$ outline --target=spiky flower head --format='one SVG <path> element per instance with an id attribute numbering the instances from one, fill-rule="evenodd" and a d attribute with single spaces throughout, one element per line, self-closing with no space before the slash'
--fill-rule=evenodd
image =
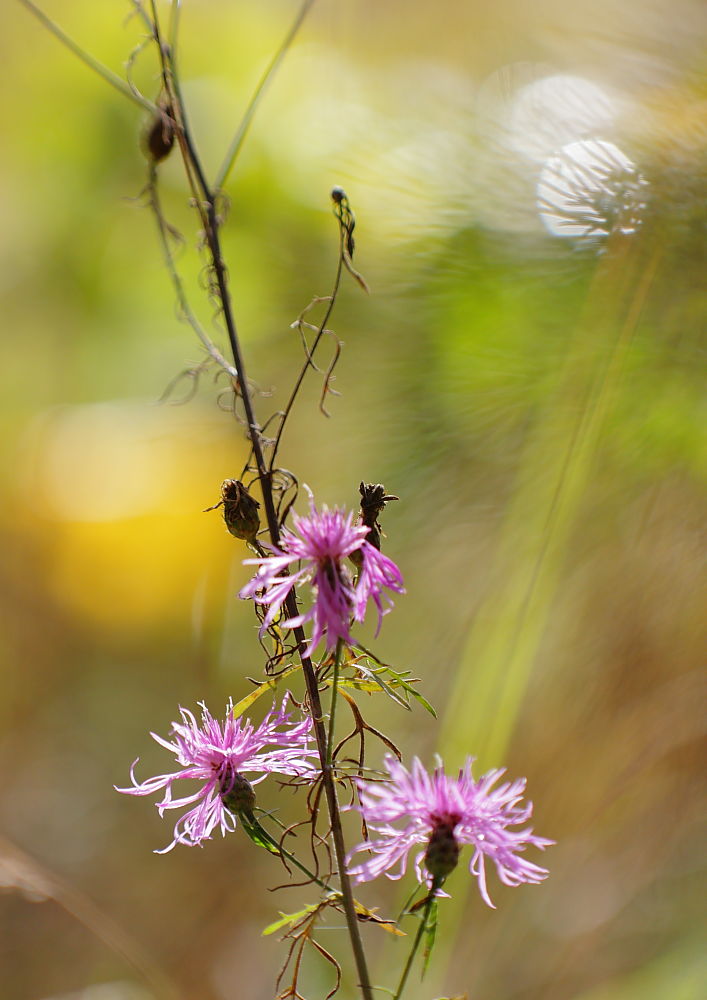
<path id="1" fill-rule="evenodd" d="M 543 849 L 554 842 L 534 835 L 531 828 L 510 830 L 526 822 L 532 814 L 532 803 L 521 804 L 526 782 L 522 779 L 495 786 L 505 770 L 495 768 L 477 781 L 472 776 L 473 757 L 468 759 L 456 778 L 445 775 L 441 765 L 429 774 L 415 757 L 409 771 L 390 754 L 385 759 L 388 781 L 358 781 L 360 805 L 355 807 L 364 815 L 372 839 L 357 846 L 350 854 L 349 861 L 360 851 L 372 854 L 348 870 L 358 882 L 369 881 L 383 874 L 395 880 L 406 872 L 410 851 L 420 846 L 413 860 L 419 882 L 439 885 L 456 865 L 461 845 L 473 846 L 469 869 L 477 879 L 482 899 L 493 908 L 486 884 L 485 859 L 492 860 L 502 883 L 512 886 L 527 883 L 540 883 L 549 872 L 520 856 L 529 845 Z"/>
<path id="2" fill-rule="evenodd" d="M 271 773 L 313 779 L 318 772 L 308 758 L 317 755 L 311 737 L 311 719 L 295 720 L 287 709 L 287 695 L 278 709 L 275 703 L 258 727 L 246 719 L 234 718 L 232 704 L 228 705 L 224 722 L 214 719 L 204 703 L 200 703 L 202 717 L 200 725 L 191 712 L 180 707 L 181 722 L 172 722 L 171 742 L 151 732 L 153 739 L 175 755 L 180 769 L 139 782 L 135 776 L 136 759 L 130 770 L 131 787 L 115 789 L 126 794 L 142 796 L 166 790 L 157 807 L 161 817 L 166 811 L 192 806 L 176 821 L 172 843 L 158 853 L 167 853 L 178 843 L 190 846 L 202 845 L 219 826 L 223 835 L 236 829 L 236 816 L 242 810 L 251 810 L 256 799 L 252 788 Z M 198 789 L 180 798 L 173 798 L 173 783 L 189 778 L 201 783 Z"/>
<path id="3" fill-rule="evenodd" d="M 392 602 L 386 591 L 404 593 L 402 577 L 396 564 L 367 541 L 368 528 L 364 525 L 354 526 L 352 514 L 337 508 L 330 510 L 325 504 L 319 512 L 310 493 L 310 512 L 305 516 L 293 515 L 294 530 L 283 528 L 279 549 L 273 548 L 270 556 L 244 561 L 259 567 L 254 577 L 240 592 L 240 598 L 253 598 L 257 603 L 268 606 L 260 631 L 261 636 L 277 617 L 292 588 L 305 583 L 311 585 L 313 600 L 308 611 L 284 620 L 281 625 L 290 629 L 311 621 L 312 633 L 305 655 L 309 656 L 324 637 L 328 651 L 334 648 L 339 639 L 349 644 L 354 642 L 350 632 L 351 620 L 364 621 L 368 600 L 374 602 L 378 615 L 378 629 Z M 362 564 L 355 584 L 345 559 L 358 550 L 362 557 Z"/>

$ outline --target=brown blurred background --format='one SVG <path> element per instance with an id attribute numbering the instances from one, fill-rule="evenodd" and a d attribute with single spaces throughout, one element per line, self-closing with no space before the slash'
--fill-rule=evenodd
<path id="1" fill-rule="evenodd" d="M 325 502 L 355 505 L 359 480 L 382 481 L 402 499 L 385 513 L 386 550 L 400 563 L 409 591 L 385 622 L 376 650 L 418 677 L 440 720 L 371 698 L 364 709 L 406 752 L 457 767 L 467 753 L 528 779 L 538 832 L 559 842 L 544 856 L 552 875 L 544 885 L 509 890 L 490 879 L 497 911 L 487 909 L 462 868 L 455 873 L 428 977 L 410 979 L 409 1000 L 466 995 L 475 1000 L 694 1000 L 705 995 L 700 837 L 705 503 L 704 338 L 707 316 L 707 10 L 699 0 L 384 3 L 319 1 L 261 107 L 228 189 L 232 204 L 224 241 L 250 373 L 262 391 L 260 418 L 280 406 L 302 354 L 291 323 L 313 295 L 329 292 L 338 239 L 327 192 L 344 185 L 358 216 L 356 257 L 372 295 L 348 282 L 332 323 L 345 344 L 329 421 L 317 413 L 318 381 L 309 381 L 285 440 L 281 460 Z M 188 327 L 178 322 L 151 215 L 140 198 L 147 170 L 139 148 L 140 112 L 67 53 L 15 0 L 5 0 L 0 15 L 2 390 L 0 397 L 2 592 L 0 707 L 0 992 L 4 1000 L 270 1000 L 285 948 L 261 929 L 312 896 L 303 890 L 266 891 L 284 879 L 275 861 L 236 834 L 200 849 L 153 855 L 171 836 L 152 803 L 115 794 L 139 754 L 143 776 L 169 770 L 170 760 L 147 733 L 166 734 L 179 706 L 205 699 L 216 714 L 262 670 L 251 605 L 238 601 L 244 552 L 208 507 L 245 460 L 243 433 L 217 405 L 218 387 L 206 376 L 192 400 L 177 406 L 186 384 L 158 404 L 170 380 L 203 356 Z M 183 3 L 181 72 L 198 142 L 213 176 L 253 86 L 296 12 L 294 1 Z M 96 56 L 119 71 L 143 33 L 124 0 L 46 0 L 45 9 Z M 160 169 L 166 212 L 187 238 L 177 260 L 205 325 L 212 316 L 199 291 L 197 241 L 176 156 Z M 376 983 L 392 987 L 407 944 L 366 928 Z M 389 884 L 362 888 L 362 900 L 393 913 L 407 887 Z M 304 976 L 305 994 L 319 1000 L 332 985 L 328 969 L 313 959 Z M 157 67 L 147 54 L 135 60 L 135 81 L 155 96 Z M 345 935 L 323 929 L 323 944 L 345 957 Z M 348 965 L 341 997 L 357 995 Z"/>

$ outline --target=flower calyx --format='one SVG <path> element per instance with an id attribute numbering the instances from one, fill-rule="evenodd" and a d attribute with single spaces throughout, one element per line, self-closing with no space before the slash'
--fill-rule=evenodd
<path id="1" fill-rule="evenodd" d="M 256 796 L 251 783 L 240 773 L 227 764 L 220 778 L 220 798 L 225 808 L 237 815 L 243 813 L 251 814 L 255 805 Z"/>
<path id="2" fill-rule="evenodd" d="M 455 836 L 454 831 L 459 819 L 452 817 L 446 817 L 438 820 L 432 831 L 424 856 L 424 865 L 427 870 L 439 884 L 454 870 L 458 863 L 460 851 L 460 846 Z"/>

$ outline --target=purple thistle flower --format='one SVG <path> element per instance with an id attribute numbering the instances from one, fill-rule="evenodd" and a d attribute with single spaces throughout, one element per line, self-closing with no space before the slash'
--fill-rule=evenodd
<path id="1" fill-rule="evenodd" d="M 293 515 L 294 531 L 283 528 L 279 549 L 273 548 L 273 555 L 244 561 L 246 565 L 257 565 L 259 569 L 253 578 L 240 592 L 240 598 L 252 598 L 258 603 L 269 606 L 260 630 L 261 637 L 279 613 L 293 587 L 309 582 L 315 596 L 310 610 L 283 621 L 283 627 L 293 628 L 311 621 L 313 634 L 304 655 L 309 656 L 324 636 L 328 650 L 335 648 L 338 639 L 350 644 L 354 641 L 350 633 L 351 619 L 363 622 L 368 601 L 372 600 L 378 612 L 378 631 L 384 614 L 391 609 L 383 603 L 393 604 L 384 589 L 404 593 L 402 577 L 396 564 L 367 541 L 368 527 L 352 525 L 352 515 L 337 508 L 329 510 L 326 505 L 318 512 L 310 494 L 310 512 L 308 516 Z M 362 555 L 362 563 L 356 585 L 345 561 L 355 551 Z M 295 572 L 288 572 L 295 563 L 302 564 Z"/>
<path id="2" fill-rule="evenodd" d="M 164 797 L 156 804 L 161 817 L 166 810 L 194 805 L 176 821 L 172 844 L 157 853 L 167 853 L 178 843 L 195 846 L 210 838 L 214 829 L 220 826 L 222 836 L 236 828 L 235 814 L 240 808 L 251 809 L 255 801 L 251 785 L 259 784 L 270 772 L 313 779 L 318 772 L 306 758 L 317 754 L 311 743 L 311 718 L 296 723 L 286 709 L 287 695 L 279 709 L 274 705 L 257 729 L 249 720 L 233 719 L 231 703 L 227 708 L 225 722 L 216 721 L 203 703 L 201 727 L 191 712 L 180 707 L 182 722 L 172 722 L 172 742 L 152 733 L 153 739 L 175 755 L 180 769 L 137 782 L 134 772 L 138 757 L 129 771 L 133 787 L 115 789 L 122 793 L 139 796 L 146 795 L 165 789 Z M 202 782 L 201 788 L 181 798 L 172 799 L 172 784 L 184 778 Z M 242 773 L 262 772 L 258 778 L 247 780 Z"/>
<path id="3" fill-rule="evenodd" d="M 525 823 L 532 815 L 532 803 L 521 804 L 526 782 L 523 778 L 494 787 L 504 769 L 491 770 L 476 782 L 471 773 L 473 758 L 469 757 L 456 778 L 445 776 L 441 765 L 429 776 L 418 759 L 414 757 L 410 771 L 389 754 L 385 760 L 390 780 L 383 782 L 358 781 L 361 806 L 353 807 L 362 813 L 368 826 L 378 837 L 357 846 L 349 855 L 349 862 L 356 852 L 370 851 L 373 855 L 349 870 L 358 882 L 371 880 L 384 873 L 391 879 L 400 878 L 406 871 L 409 852 L 418 845 L 425 845 L 413 860 L 418 880 L 431 886 L 436 876 L 438 886 L 456 865 L 461 844 L 471 844 L 474 849 L 469 870 L 477 878 L 482 899 L 493 908 L 486 886 L 485 858 L 493 860 L 502 883 L 512 886 L 527 883 L 540 883 L 549 872 L 518 855 L 529 845 L 543 849 L 555 842 L 532 835 L 532 828 L 511 831 L 509 827 Z"/>

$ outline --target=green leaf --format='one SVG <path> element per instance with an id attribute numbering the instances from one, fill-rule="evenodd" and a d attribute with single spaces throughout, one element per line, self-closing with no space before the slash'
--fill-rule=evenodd
<path id="1" fill-rule="evenodd" d="M 388 684 L 383 680 L 382 676 L 386 668 L 380 668 L 377 670 L 372 670 L 359 664 L 359 669 L 364 670 L 378 683 L 386 695 L 409 711 L 411 710 L 408 701 L 396 694 L 393 689 L 393 686 Z"/>
<path id="2" fill-rule="evenodd" d="M 401 687 L 435 718 L 437 718 L 437 714 L 434 708 L 420 692 L 411 684 L 405 678 L 409 672 L 402 673 L 398 673 L 388 666 L 387 670 Z"/>
<path id="3" fill-rule="evenodd" d="M 233 706 L 232 715 L 234 719 L 239 717 L 255 703 L 261 696 L 269 691 L 276 689 L 279 684 L 284 678 L 301 669 L 301 663 L 290 667 L 283 671 L 275 677 L 270 678 L 260 684 L 248 695 Z"/>
<path id="4" fill-rule="evenodd" d="M 342 678 L 340 677 L 338 681 L 338 687 L 364 691 L 371 693 L 376 693 L 381 692 L 386 694 L 393 700 L 407 710 L 411 709 L 406 701 L 398 695 L 386 684 L 378 677 L 374 680 L 362 680 L 355 678 Z M 332 679 L 327 679 L 325 683 L 330 684 Z"/>
<path id="5" fill-rule="evenodd" d="M 262 932 L 262 936 L 268 936 L 285 927 L 291 926 L 315 911 L 318 905 L 312 904 L 308 904 L 301 910 L 292 914 L 285 914 L 281 912 L 280 918 L 266 927 Z"/>
<path id="6" fill-rule="evenodd" d="M 437 899 L 436 898 L 431 901 L 427 918 L 425 930 L 425 943 L 423 955 L 423 962 L 422 977 L 426 974 L 435 941 L 437 929 L 438 907 Z"/>
<path id="7" fill-rule="evenodd" d="M 366 907 L 354 898 L 354 908 L 359 920 L 365 921 L 369 921 L 379 926 L 388 933 L 398 936 L 407 936 L 404 932 L 397 927 L 395 921 L 379 917 L 377 913 L 377 908 L 371 909 Z"/>
<path id="8" fill-rule="evenodd" d="M 422 694 L 413 688 L 406 687 L 406 689 L 411 696 L 430 714 L 436 719 L 437 715 L 436 710 Z"/>
<path id="9" fill-rule="evenodd" d="M 409 680 L 410 671 L 397 671 L 391 665 L 386 663 L 357 641 L 353 646 L 372 662 L 376 664 L 376 668 L 367 666 L 359 661 L 349 661 L 348 665 L 365 672 L 370 680 L 348 679 L 339 681 L 344 686 L 350 686 L 362 690 L 371 692 L 381 690 L 398 703 L 409 709 L 408 699 L 412 697 L 427 711 L 436 719 L 436 711 L 429 702 L 416 688 L 417 679 Z M 403 699 L 393 691 L 397 688 L 403 689 L 407 698 Z M 381 677 L 385 673 L 386 681 Z"/>
<path id="10" fill-rule="evenodd" d="M 281 852 L 275 843 L 257 821 L 254 816 L 241 812 L 238 816 L 242 828 L 252 842 L 274 854 L 280 856 Z"/>

